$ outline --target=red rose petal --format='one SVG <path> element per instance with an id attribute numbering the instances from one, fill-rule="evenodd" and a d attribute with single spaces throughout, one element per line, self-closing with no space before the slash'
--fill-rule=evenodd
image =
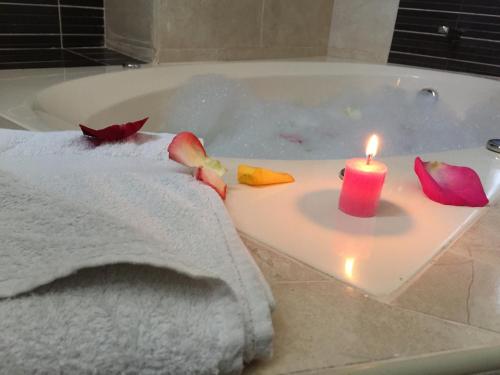
<path id="1" fill-rule="evenodd" d="M 113 142 L 124 139 L 138 132 L 143 126 L 147 122 L 148 118 L 144 118 L 144 119 L 133 122 L 129 122 L 124 124 L 115 124 L 99 130 L 96 130 L 83 125 L 79 125 L 84 135 L 99 139 L 99 140 L 107 142 Z"/>
<path id="2" fill-rule="evenodd" d="M 475 171 L 467 167 L 455 166 L 439 162 L 424 162 L 418 156 L 415 160 L 414 169 L 418 177 L 424 193 L 432 200 L 445 205 L 480 207 L 487 205 L 489 201 L 485 193 L 479 177 Z"/>
<path id="3" fill-rule="evenodd" d="M 208 168 L 201 167 L 196 169 L 195 178 L 200 181 L 213 188 L 220 196 L 225 201 L 227 190 L 227 186 L 221 178 L 212 170 Z"/>
<path id="4" fill-rule="evenodd" d="M 203 166 L 207 157 L 206 151 L 196 135 L 190 132 L 181 132 L 176 135 L 169 145 L 167 150 L 169 154 L 170 159 L 189 167 L 199 167 Z"/>

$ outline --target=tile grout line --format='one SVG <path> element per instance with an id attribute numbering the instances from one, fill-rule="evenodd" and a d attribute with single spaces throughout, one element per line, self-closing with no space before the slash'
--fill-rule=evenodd
<path id="1" fill-rule="evenodd" d="M 424 12 L 445 13 L 451 14 L 466 15 L 477 16 L 494 17 L 498 18 L 500 15 L 493 14 L 479 13 L 468 12 L 460 11 L 440 10 L 436 9 L 414 8 L 408 7 L 401 7 L 398 9 L 404 10 L 415 11 Z"/>
<path id="2" fill-rule="evenodd" d="M 468 325 L 471 325 L 471 315 L 470 302 L 471 298 L 472 288 L 474 282 L 475 270 L 474 265 L 474 261 L 472 261 L 471 264 L 471 272 L 472 270 L 471 276 L 471 280 L 468 289 L 466 301 L 467 322 Z"/>
<path id="3" fill-rule="evenodd" d="M 497 330 L 476 325 L 470 324 L 466 322 L 462 322 L 446 318 L 440 317 L 431 313 L 416 310 L 406 307 L 401 306 L 396 304 L 388 303 L 384 303 L 385 305 L 400 311 L 410 312 L 415 314 L 424 316 L 443 322 L 463 327 L 472 328 L 472 329 L 492 333 L 498 335 L 500 338 L 500 330 Z"/>
<path id="4" fill-rule="evenodd" d="M 60 44 L 60 48 L 62 49 L 64 48 L 63 39 L 62 21 L 61 10 L 60 0 L 57 0 L 58 15 L 59 21 L 59 30 Z"/>
<path id="5" fill-rule="evenodd" d="M 49 36 L 62 35 L 62 33 L 0 33 L 0 36 Z M 63 35 L 80 36 L 100 36 L 103 34 L 98 34 L 72 33 L 66 33 Z"/>
<path id="6" fill-rule="evenodd" d="M 309 270 L 322 276 L 329 281 L 333 280 L 340 281 L 332 276 L 300 261 L 281 251 L 250 236 L 241 231 L 237 230 L 238 234 L 243 241 L 250 252 L 252 252 L 250 244 L 251 245 L 256 246 L 258 250 L 262 248 L 266 251 L 272 252 L 272 253 L 289 261 L 300 267 L 304 267 Z M 245 241 L 248 241 L 250 245 L 245 244 Z"/>
<path id="7" fill-rule="evenodd" d="M 260 19 L 260 28 L 259 43 L 259 47 L 262 48 L 263 48 L 263 41 L 264 35 L 263 37 L 264 31 L 264 16 L 265 10 L 266 0 L 262 0 L 261 10 Z"/>
<path id="8" fill-rule="evenodd" d="M 106 64 L 97 60 L 80 53 L 78 53 L 70 49 L 63 48 L 63 50 L 68 52 L 76 56 L 82 57 L 84 59 L 91 62 L 98 64 L 98 66 L 106 66 Z"/>
<path id="9" fill-rule="evenodd" d="M 103 41 L 103 46 L 105 49 L 107 45 L 106 36 L 106 0 L 103 0 L 102 14 L 103 24 L 103 31 L 102 35 L 104 40 Z"/>
<path id="10" fill-rule="evenodd" d="M 340 283 L 342 284 L 342 282 L 336 279 L 330 280 L 324 279 L 326 280 L 273 280 L 269 281 L 270 286 L 271 285 L 285 285 L 306 284 L 331 284 Z M 346 284 L 346 285 L 341 285 L 342 287 L 356 289 L 356 288 Z M 358 292 L 361 292 L 358 288 Z"/>
<path id="11" fill-rule="evenodd" d="M 60 6 L 68 8 L 75 8 L 90 9 L 94 9 L 99 10 L 104 8 L 102 7 L 83 6 L 75 5 L 60 5 L 60 4 L 59 0 L 57 5 L 49 4 L 24 3 L 16 3 L 8 1 L 0 1 L 0 5 L 20 6 L 37 7 L 50 7 L 48 8 L 60 7 Z"/>
<path id="12" fill-rule="evenodd" d="M 435 36 L 441 38 L 446 39 L 445 35 L 434 32 L 423 31 L 407 30 L 399 28 L 395 28 L 394 30 L 395 34 L 397 32 L 405 34 L 424 35 L 428 35 Z M 476 41 L 476 40 L 488 42 L 493 43 L 500 43 L 500 40 L 484 38 L 481 38 L 469 36 L 461 36 L 462 41 L 463 40 L 471 40 Z"/>
<path id="13" fill-rule="evenodd" d="M 395 50 L 391 50 L 390 53 L 408 56 L 418 56 L 423 57 L 440 60 L 448 60 L 457 62 L 461 62 L 479 65 L 489 66 L 496 67 L 500 67 L 500 65 L 491 64 L 487 63 L 483 63 L 470 60 L 464 60 L 445 57 L 442 57 L 430 55 L 421 54 L 408 52 L 404 52 Z"/>
<path id="14" fill-rule="evenodd" d="M 467 254 L 464 254 L 464 253 L 460 251 L 455 251 L 452 246 L 448 250 L 448 252 L 456 256 L 461 257 L 467 260 L 480 265 L 481 266 L 487 267 L 496 271 L 500 270 L 500 264 L 496 264 L 495 262 L 490 262 L 486 259 L 481 259 L 483 258 L 479 257 L 473 255 L 469 245 L 466 246 L 467 252 Z"/>

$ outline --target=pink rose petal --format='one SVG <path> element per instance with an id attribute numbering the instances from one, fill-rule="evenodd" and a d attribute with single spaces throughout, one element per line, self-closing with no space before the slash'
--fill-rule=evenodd
<path id="1" fill-rule="evenodd" d="M 221 178 L 226 170 L 220 162 L 207 156 L 206 152 L 202 144 L 196 135 L 190 132 L 181 132 L 174 137 L 168 148 L 169 158 L 183 165 L 196 168 L 194 175 L 196 179 L 213 188 L 220 196 L 223 200 L 226 198 L 227 186 Z"/>
<path id="2" fill-rule="evenodd" d="M 458 206 L 483 207 L 489 203 L 479 177 L 475 171 L 467 167 L 455 166 L 439 162 L 424 162 L 418 156 L 415 160 L 414 169 L 420 181 L 424 193 L 432 200 L 442 204 Z"/>
<path id="3" fill-rule="evenodd" d="M 224 182 L 214 171 L 209 168 L 201 167 L 202 168 L 197 168 L 195 174 L 195 178 L 200 181 L 213 188 L 220 196 L 224 201 L 227 193 L 227 186 Z"/>
<path id="4" fill-rule="evenodd" d="M 190 132 L 181 132 L 174 137 L 167 150 L 169 154 L 170 159 L 189 167 L 202 167 L 207 156 L 205 149 L 196 135 Z"/>

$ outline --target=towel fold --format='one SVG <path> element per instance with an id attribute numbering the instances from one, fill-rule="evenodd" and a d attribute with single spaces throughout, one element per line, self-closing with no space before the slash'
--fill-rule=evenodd
<path id="1" fill-rule="evenodd" d="M 0 373 L 7 373 L 136 373 L 159 374 L 200 373 L 240 373 L 244 362 L 267 357 L 271 354 L 272 328 L 270 313 L 274 303 L 268 286 L 238 236 L 221 200 L 213 190 L 193 179 L 185 169 L 167 160 L 166 147 L 172 137 L 168 135 L 141 135 L 124 143 L 96 145 L 76 132 L 36 133 L 2 130 L 0 134 L 0 238 Z"/>

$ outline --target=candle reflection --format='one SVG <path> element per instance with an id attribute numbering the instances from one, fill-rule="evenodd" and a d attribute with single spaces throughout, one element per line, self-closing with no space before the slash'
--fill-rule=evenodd
<path id="1" fill-rule="evenodd" d="M 344 270 L 344 272 L 347 278 L 351 280 L 353 277 L 353 271 L 355 262 L 355 258 L 350 257 L 345 259 Z"/>

